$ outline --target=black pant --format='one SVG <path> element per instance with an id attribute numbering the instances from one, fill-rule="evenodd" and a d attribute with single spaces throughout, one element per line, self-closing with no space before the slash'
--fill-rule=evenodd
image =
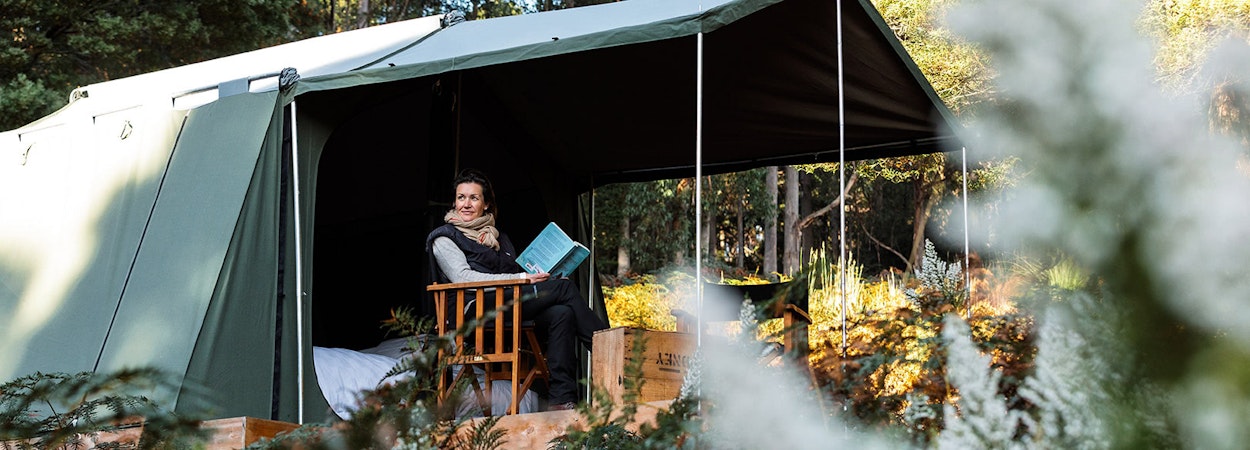
<path id="1" fill-rule="evenodd" d="M 574 283 L 566 279 L 552 279 L 535 285 L 537 297 L 525 299 L 522 303 L 522 313 L 525 318 L 534 320 L 540 339 L 545 339 L 546 344 L 544 350 L 550 375 L 549 384 L 549 403 L 556 404 L 578 401 L 576 344 L 579 340 L 585 343 L 589 349 L 594 332 L 607 328 L 606 324 L 592 311 Z"/>

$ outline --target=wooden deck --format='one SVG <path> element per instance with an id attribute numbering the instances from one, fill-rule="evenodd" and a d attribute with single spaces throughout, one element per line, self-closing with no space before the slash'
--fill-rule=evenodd
<path id="1" fill-rule="evenodd" d="M 555 411 L 504 416 L 496 423 L 496 429 L 504 431 L 506 435 L 504 448 L 513 449 L 539 449 L 546 448 L 551 440 L 565 434 L 565 430 L 571 425 L 580 424 L 584 428 L 583 418 L 575 411 Z M 658 413 L 667 409 L 672 400 L 646 403 L 639 406 L 634 423 L 628 429 L 636 432 L 641 424 L 646 423 L 655 426 L 655 418 Z"/>
<path id="2" fill-rule="evenodd" d="M 200 427 L 209 432 L 209 437 L 202 448 L 206 450 L 234 450 L 241 449 L 262 438 L 272 438 L 278 434 L 298 428 L 298 424 L 248 417 L 237 417 L 203 421 Z M 79 444 L 81 448 L 94 448 L 102 444 L 119 444 L 126 445 L 138 443 L 143 430 L 142 422 L 137 419 L 134 423 L 124 423 L 116 430 L 99 432 L 89 436 L 85 436 Z M 0 441 L 0 449 L 20 448 L 22 442 Z"/>
<path id="3" fill-rule="evenodd" d="M 584 420 L 576 411 L 555 411 L 504 416 L 496 423 L 496 429 L 503 431 L 506 435 L 504 448 L 546 448 L 551 440 L 564 434 L 569 426 L 578 424 Z M 210 432 L 203 448 L 207 450 L 236 450 L 241 449 L 263 438 L 272 438 L 284 432 L 296 429 L 299 425 L 292 423 L 249 417 L 237 417 L 204 421 L 201 426 Z M 142 434 L 142 425 L 137 425 L 108 432 L 101 432 L 83 441 L 84 448 L 91 448 L 101 443 L 134 444 Z M 659 401 L 640 405 L 633 425 L 628 428 L 635 432 L 642 423 L 654 423 L 657 413 L 666 409 L 671 401 Z M 16 442 L 0 442 L 0 449 L 18 447 Z"/>

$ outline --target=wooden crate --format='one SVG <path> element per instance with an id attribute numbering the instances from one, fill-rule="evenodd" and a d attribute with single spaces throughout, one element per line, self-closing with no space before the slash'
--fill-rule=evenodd
<path id="1" fill-rule="evenodd" d="M 678 395 L 689 364 L 694 356 L 695 344 L 693 334 L 647 330 L 619 327 L 596 332 L 593 338 L 592 367 L 592 385 L 597 389 L 605 389 L 617 403 L 621 402 L 625 388 L 624 383 L 626 362 L 631 356 L 636 341 L 645 340 L 646 347 L 643 351 L 642 380 L 639 402 L 648 402 L 675 399 Z"/>

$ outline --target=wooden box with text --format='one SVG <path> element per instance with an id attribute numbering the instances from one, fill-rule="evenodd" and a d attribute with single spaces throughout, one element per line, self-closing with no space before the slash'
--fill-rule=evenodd
<path id="1" fill-rule="evenodd" d="M 643 382 L 638 400 L 642 403 L 654 401 L 675 399 L 678 395 L 686 372 L 695 352 L 695 342 L 692 334 L 619 327 L 596 332 L 593 338 L 592 367 L 593 386 L 597 389 L 605 389 L 617 404 L 621 402 L 625 389 L 625 370 L 628 359 L 634 356 L 633 347 L 640 343 L 646 346 L 641 352 Z"/>

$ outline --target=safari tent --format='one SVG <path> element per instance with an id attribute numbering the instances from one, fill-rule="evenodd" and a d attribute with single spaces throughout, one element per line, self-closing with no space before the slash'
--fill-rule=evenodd
<path id="1" fill-rule="evenodd" d="M 165 400 L 179 411 L 201 409 L 204 396 L 216 417 L 247 416 L 304 422 L 320 420 L 327 410 L 310 362 L 312 345 L 357 348 L 381 338 L 378 324 L 393 306 L 423 303 L 424 236 L 449 205 L 451 180 L 457 168 L 472 166 L 490 173 L 500 193 L 501 225 L 522 246 L 550 219 L 589 242 L 587 192 L 606 183 L 692 176 L 698 161 L 704 174 L 771 165 L 859 159 L 949 150 L 954 120 L 868 0 L 631 0 L 618 3 L 459 23 L 451 17 L 429 17 L 336 34 L 80 88 L 62 110 L 0 137 L 0 380 L 41 372 L 110 371 L 128 366 L 151 365 L 183 377 L 188 394 Z"/>

